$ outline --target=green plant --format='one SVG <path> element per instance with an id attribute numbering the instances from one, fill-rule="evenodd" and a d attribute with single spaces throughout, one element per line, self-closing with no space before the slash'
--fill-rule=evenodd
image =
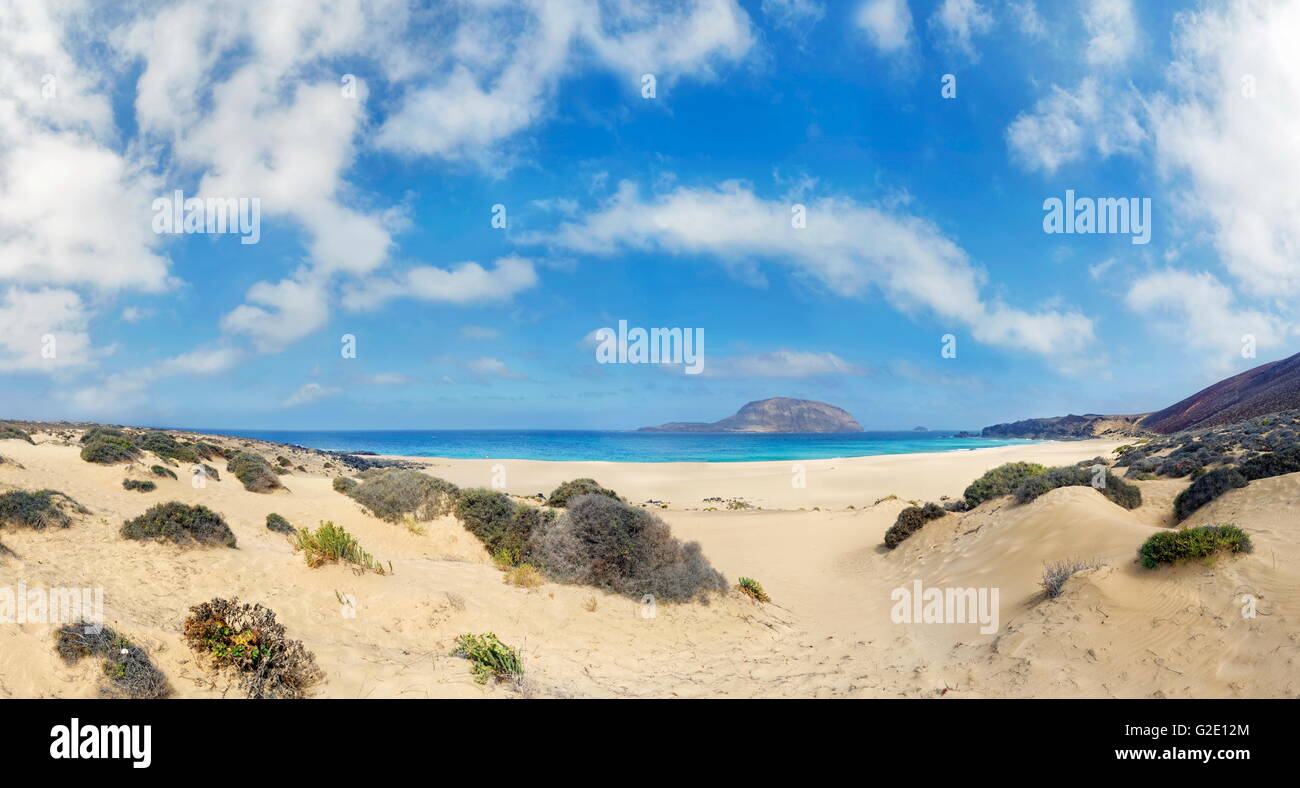
<path id="1" fill-rule="evenodd" d="M 895 522 L 886 532 L 884 539 L 884 545 L 890 549 L 894 549 L 930 521 L 944 516 L 948 511 L 935 503 L 927 503 L 923 506 L 911 506 L 900 511 Z"/>
<path id="2" fill-rule="evenodd" d="M 463 634 L 457 637 L 452 656 L 462 657 L 469 660 L 476 682 L 484 684 L 490 680 L 520 682 L 524 673 L 520 655 L 515 649 L 502 643 L 493 632 L 479 635 Z"/>
<path id="3" fill-rule="evenodd" d="M 532 588 L 542 585 L 545 581 L 544 575 L 536 568 L 529 564 L 525 563 L 517 566 L 512 566 L 506 569 L 504 579 L 507 584 L 525 588 Z"/>
<path id="4" fill-rule="evenodd" d="M 0 422 L 0 440 L 11 439 L 24 441 L 34 445 L 34 441 L 28 433 L 12 423 L 6 422 Z"/>
<path id="5" fill-rule="evenodd" d="M 169 541 L 179 544 L 221 545 L 231 548 L 236 548 L 235 536 L 221 515 L 201 505 L 188 505 L 174 501 L 155 505 L 139 516 L 123 523 L 120 533 L 125 539 Z"/>
<path id="6" fill-rule="evenodd" d="M 593 479 L 587 478 L 581 478 L 564 482 L 553 491 L 545 504 L 549 506 L 563 508 L 567 506 L 569 501 L 580 496 L 591 494 L 602 495 L 617 500 L 623 500 L 613 491 L 603 487 Z"/>
<path id="7" fill-rule="evenodd" d="M 280 482 L 268 463 L 259 455 L 249 452 L 239 452 L 229 459 L 226 470 L 233 473 L 246 490 L 259 493 L 270 492 L 281 487 Z"/>
<path id="8" fill-rule="evenodd" d="M 68 512 L 79 514 L 88 514 L 89 510 L 61 492 L 47 489 L 36 491 L 13 490 L 0 495 L 0 525 L 9 524 L 22 525 L 39 531 L 51 526 L 65 528 L 71 525 L 72 519 Z"/>
<path id="9" fill-rule="evenodd" d="M 450 482 L 411 469 L 383 468 L 367 470 L 360 475 L 361 481 L 353 487 L 341 491 L 350 496 L 374 516 L 396 524 L 408 515 L 418 521 L 428 521 L 449 513 L 455 504 L 458 488 Z"/>
<path id="10" fill-rule="evenodd" d="M 296 529 L 282 516 L 276 513 L 269 513 L 266 518 L 266 529 L 279 533 L 290 535 L 296 533 Z"/>
<path id="11" fill-rule="evenodd" d="M 1163 531 L 1152 536 L 1138 549 L 1139 559 L 1144 567 L 1151 569 L 1163 564 L 1173 564 L 1193 559 L 1208 559 L 1220 552 L 1249 553 L 1253 548 L 1248 535 L 1236 525 L 1210 525 L 1171 531 Z"/>
<path id="12" fill-rule="evenodd" d="M 105 680 L 100 689 L 100 696 L 112 698 L 152 699 L 169 697 L 173 692 L 165 676 L 153 663 L 146 651 L 110 629 L 91 625 L 84 621 L 62 626 L 55 634 L 56 651 L 65 664 L 72 665 L 87 657 L 103 658 L 103 676 Z"/>
<path id="13" fill-rule="evenodd" d="M 1049 469 L 1045 472 L 1028 477 L 1017 486 L 1013 492 L 1019 504 L 1029 503 L 1050 490 L 1068 486 L 1094 487 L 1107 498 L 1124 508 L 1131 509 L 1139 507 L 1142 499 L 1140 490 L 1136 485 L 1126 482 L 1107 470 L 1101 475 L 1095 467 L 1066 466 Z M 1100 487 L 1095 483 L 1104 480 Z"/>
<path id="14" fill-rule="evenodd" d="M 259 604 L 250 605 L 235 599 L 218 598 L 192 607 L 183 625 L 183 638 L 195 653 L 209 661 L 216 669 L 233 671 L 237 676 L 247 698 L 302 698 L 308 689 L 323 678 L 313 656 L 300 641 L 289 639 L 284 627 L 276 621 L 275 613 Z"/>
<path id="15" fill-rule="evenodd" d="M 303 551 L 308 567 L 316 568 L 326 563 L 346 562 L 365 570 L 373 571 L 381 575 L 387 574 L 381 564 L 370 554 L 364 551 L 354 537 L 343 528 L 329 521 L 321 524 L 315 532 L 305 529 L 298 531 L 295 549 Z"/>
<path id="16" fill-rule="evenodd" d="M 156 489 L 156 484 L 151 481 L 144 480 L 124 479 L 122 483 L 125 490 L 144 492 L 150 492 Z"/>
<path id="17" fill-rule="evenodd" d="M 177 479 L 177 475 L 169 469 L 160 465 L 153 465 L 150 470 L 155 475 L 164 478 Z"/>
<path id="18" fill-rule="evenodd" d="M 198 453 L 192 448 L 179 442 L 164 432 L 154 431 L 145 434 L 139 441 L 139 447 L 144 450 L 152 452 L 161 458 L 190 463 L 195 462 L 199 459 Z"/>
<path id="19" fill-rule="evenodd" d="M 526 549 L 533 532 L 550 524 L 555 516 L 553 512 L 530 506 L 517 504 L 503 493 L 481 488 L 462 490 L 456 501 L 455 513 L 462 525 L 480 540 L 497 562 L 505 566 L 515 566 L 524 561 Z"/>
<path id="20" fill-rule="evenodd" d="M 772 601 L 761 585 L 757 580 L 746 577 L 740 577 L 738 582 L 737 589 L 756 601 L 766 603 Z"/>
<path id="21" fill-rule="evenodd" d="M 1175 498 L 1174 505 L 1176 521 L 1182 521 L 1198 509 L 1232 489 L 1243 487 L 1248 484 L 1247 478 L 1235 468 L 1228 467 L 1210 471 L 1198 478 Z"/>
<path id="22" fill-rule="evenodd" d="M 1013 462 L 1001 465 L 988 471 L 969 485 L 963 493 L 963 497 L 969 507 L 973 508 L 984 501 L 1003 495 L 1010 494 L 1027 479 L 1046 472 L 1047 468 L 1041 464 L 1024 462 Z"/>
<path id="23" fill-rule="evenodd" d="M 358 482 L 354 479 L 343 476 L 338 476 L 333 479 L 332 486 L 335 491 L 350 496 L 352 492 L 358 487 Z"/>
<path id="24" fill-rule="evenodd" d="M 84 445 L 80 453 L 81 459 L 88 462 L 103 464 L 112 464 L 135 460 L 141 453 L 132 440 L 119 430 L 101 427 L 95 427 L 83 434 L 81 441 Z"/>

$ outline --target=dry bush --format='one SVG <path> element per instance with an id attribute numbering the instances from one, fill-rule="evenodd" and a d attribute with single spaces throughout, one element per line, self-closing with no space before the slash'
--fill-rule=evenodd
<path id="1" fill-rule="evenodd" d="M 605 496 L 617 500 L 623 500 L 614 491 L 603 487 L 593 479 L 587 478 L 581 478 L 564 482 L 555 489 L 547 500 L 545 505 L 562 508 L 567 507 L 569 501 L 583 495 L 595 494 Z"/>
<path id="2" fill-rule="evenodd" d="M 455 504 L 458 488 L 450 482 L 410 469 L 383 468 L 367 470 L 360 475 L 360 482 L 350 489 L 340 490 L 354 499 L 375 517 L 391 522 L 399 522 L 408 515 L 419 521 L 428 521 L 449 513 Z M 334 489 L 339 489 L 338 481 Z"/>
<path id="3" fill-rule="evenodd" d="M 541 567 L 548 576 L 560 582 L 589 585 L 636 598 L 649 594 L 666 601 L 685 601 L 698 597 L 711 590 L 726 590 L 726 579 L 710 565 L 695 542 L 684 544 L 673 537 L 668 526 L 654 514 L 596 493 L 570 500 L 567 511 L 557 519 L 534 531 L 526 553 L 529 562 Z"/>
<path id="4" fill-rule="evenodd" d="M 184 622 L 184 640 L 200 657 L 205 658 L 215 669 L 233 672 L 238 678 L 240 687 L 247 698 L 300 698 L 323 677 L 312 653 L 299 641 L 288 638 L 284 627 L 276 621 L 275 613 L 259 604 L 242 603 L 237 599 L 217 599 L 193 607 Z"/>
<path id="5" fill-rule="evenodd" d="M 226 470 L 233 473 L 246 490 L 258 493 L 266 493 L 282 487 L 276 474 L 262 456 L 249 452 L 239 452 L 229 459 Z"/>
<path id="6" fill-rule="evenodd" d="M 173 692 L 164 674 L 155 666 L 146 651 L 108 628 L 92 627 L 84 621 L 62 626 L 56 633 L 56 650 L 65 664 L 74 664 L 86 657 L 99 657 L 103 659 L 104 682 L 99 689 L 102 697 L 112 698 L 151 699 L 169 697 Z"/>
<path id="7" fill-rule="evenodd" d="M 1099 568 L 1105 564 L 1099 559 L 1085 559 L 1074 557 L 1044 564 L 1044 572 L 1040 584 L 1048 598 L 1054 598 L 1060 595 L 1067 580 L 1074 574 L 1080 571 Z"/>

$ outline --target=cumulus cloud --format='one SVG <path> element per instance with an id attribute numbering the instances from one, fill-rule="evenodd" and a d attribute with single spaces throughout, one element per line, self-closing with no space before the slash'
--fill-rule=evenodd
<path id="1" fill-rule="evenodd" d="M 0 371 L 50 372 L 90 363 L 90 340 L 87 330 L 89 315 L 79 295 L 67 289 L 43 288 L 28 290 L 10 286 L 0 294 Z"/>
<path id="2" fill-rule="evenodd" d="M 518 293 L 536 285 L 538 281 L 532 260 L 512 255 L 498 259 L 493 268 L 487 269 L 475 262 L 463 262 L 450 269 L 427 266 L 417 266 L 406 269 L 395 277 L 375 279 L 345 292 L 344 305 L 351 309 L 372 309 L 393 298 L 408 297 L 429 301 L 462 304 L 466 303 L 508 300 Z"/>
<path id="3" fill-rule="evenodd" d="M 725 182 L 715 187 L 683 187 L 646 199 L 631 182 L 623 182 L 609 202 L 582 222 L 564 223 L 553 232 L 526 236 L 525 240 L 553 245 L 584 254 L 609 255 L 622 250 L 646 250 L 714 258 L 753 283 L 763 283 L 759 260 L 786 266 L 810 284 L 844 297 L 860 298 L 878 290 L 900 311 L 927 310 L 944 325 L 968 330 L 976 340 L 1007 348 L 1026 350 L 1064 362 L 1086 352 L 1093 336 L 1092 321 L 1077 311 L 1045 308 L 1026 312 L 985 295 L 986 274 L 971 261 L 965 251 L 927 220 L 889 208 L 836 197 L 825 197 L 807 205 L 807 229 L 793 228 L 789 203 L 763 199 L 740 182 Z"/>
<path id="4" fill-rule="evenodd" d="M 930 19 L 930 24 L 941 32 L 950 47 L 974 59 L 978 59 L 978 54 L 973 45 L 973 38 L 986 33 L 992 28 L 993 20 L 991 13 L 976 0 L 943 0 Z"/>
<path id="5" fill-rule="evenodd" d="M 1084 25 L 1089 37 L 1086 50 L 1086 56 L 1089 63 L 1095 65 L 1112 65 L 1124 62 L 1132 53 L 1136 45 L 1138 30 L 1131 0 L 1085 0 L 1082 4 Z"/>
<path id="6" fill-rule="evenodd" d="M 1031 111 L 1020 113 L 1009 126 L 1006 133 L 1007 143 L 1016 161 L 1026 169 L 1052 174 L 1063 165 L 1081 160 L 1088 154 L 1094 152 L 1104 158 L 1115 154 L 1135 151 L 1148 136 L 1139 119 L 1138 97 L 1130 90 L 1104 83 L 1094 77 L 1086 77 L 1071 91 L 1053 85 L 1049 95 L 1039 100 Z"/>
<path id="7" fill-rule="evenodd" d="M 855 14 L 855 23 L 865 34 L 872 45 L 882 53 L 891 54 L 900 52 L 908 48 L 912 34 L 913 20 L 906 0 L 865 0 Z"/>
<path id="8" fill-rule="evenodd" d="M 761 7 L 762 14 L 779 27 L 799 32 L 803 32 L 814 26 L 823 18 L 825 10 L 821 3 L 816 0 L 763 0 Z"/>

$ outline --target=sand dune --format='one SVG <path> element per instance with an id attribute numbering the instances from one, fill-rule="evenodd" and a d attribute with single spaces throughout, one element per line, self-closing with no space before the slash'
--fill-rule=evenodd
<path id="1" fill-rule="evenodd" d="M 761 605 L 735 592 L 714 596 L 710 604 L 659 605 L 647 619 L 638 600 L 550 582 L 529 590 L 508 585 L 475 539 L 451 516 L 426 524 L 422 534 L 372 517 L 331 487 L 331 473 L 315 458 L 293 455 L 309 469 L 282 478 L 288 489 L 271 495 L 249 493 L 227 476 L 197 491 L 183 478 L 146 495 L 121 489 L 121 478 L 147 469 L 91 465 L 49 435 L 36 435 L 39 445 L 0 440 L 0 453 L 22 464 L 0 463 L 0 488 L 58 488 L 92 510 L 70 529 L 0 531 L 12 555 L 0 559 L 0 587 L 104 587 L 107 623 L 148 648 L 181 697 L 238 695 L 198 666 L 180 637 L 180 623 L 191 605 L 222 595 L 264 603 L 314 652 L 326 678 L 315 694 L 326 697 L 512 697 L 516 689 L 474 684 L 465 661 L 449 656 L 456 634 L 490 631 L 523 650 L 528 679 L 524 692 L 535 696 L 708 697 L 1048 696 L 1293 697 L 1300 691 L 1300 619 L 1297 614 L 1300 475 L 1261 480 L 1205 506 L 1190 523 L 1235 522 L 1252 533 L 1256 552 L 1216 563 L 1144 570 L 1132 561 L 1138 544 L 1168 524 L 1169 503 L 1186 482 L 1141 482 L 1146 503 L 1134 512 L 1122 509 L 1091 488 L 1060 488 L 1018 507 L 1007 497 L 935 521 L 894 551 L 881 547 L 883 534 L 908 501 L 955 497 L 984 470 L 1017 458 L 1062 465 L 1109 452 L 1117 442 L 1049 443 L 939 454 L 805 461 L 806 487 L 791 485 L 793 463 L 637 464 L 430 460 L 428 471 L 463 486 L 487 486 L 497 464 L 505 466 L 507 489 L 518 496 L 550 491 L 562 480 L 590 475 L 636 502 L 666 501 L 659 513 L 679 537 L 701 541 L 705 554 L 733 583 L 740 574 L 761 579 L 775 604 Z M 93 696 L 99 671 L 89 662 L 68 668 L 54 654 L 50 625 L 0 626 L 0 697 Z M 203 504 L 224 514 L 238 538 L 238 549 L 189 549 L 124 541 L 117 533 L 122 521 L 165 499 Z M 976 624 L 897 624 L 890 619 L 891 591 L 919 580 L 926 586 L 993 587 L 1000 589 L 999 628 L 986 636 Z M 359 575 L 337 565 L 313 569 L 263 522 L 274 511 L 301 527 L 329 519 L 344 526 L 395 573 Z M 1075 575 L 1060 598 L 1044 600 L 1037 586 L 1043 562 L 1071 556 L 1098 558 L 1107 565 Z M 1242 619 L 1236 598 L 1245 589 L 1260 598 L 1258 618 Z M 762 509 L 728 510 L 704 498 L 742 498 Z M 337 594 L 356 597 L 357 616 L 344 617 Z"/>

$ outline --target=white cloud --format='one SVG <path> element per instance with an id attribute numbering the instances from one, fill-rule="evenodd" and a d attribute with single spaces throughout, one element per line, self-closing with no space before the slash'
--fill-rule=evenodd
<path id="1" fill-rule="evenodd" d="M 311 403 L 326 397 L 335 395 L 339 392 L 338 388 L 323 386 L 316 382 L 309 382 L 301 387 L 281 403 L 285 407 L 292 407 Z"/>
<path id="2" fill-rule="evenodd" d="M 1012 0 L 1009 4 L 1017 23 L 1019 30 L 1024 34 L 1032 38 L 1040 38 L 1046 35 L 1047 31 L 1046 26 L 1038 12 L 1035 0 Z"/>
<path id="3" fill-rule="evenodd" d="M 246 298 L 250 302 L 237 307 L 222 318 L 222 328 L 232 334 L 248 336 L 259 353 L 278 353 L 295 342 L 322 327 L 328 320 L 328 307 L 325 287 L 301 271 L 297 278 L 282 280 L 278 283 L 258 282 L 249 289 Z"/>
<path id="4" fill-rule="evenodd" d="M 1130 309 L 1152 318 L 1162 330 L 1184 343 L 1185 347 L 1205 353 L 1208 368 L 1223 373 L 1242 360 L 1243 336 L 1251 335 L 1260 349 L 1280 347 L 1295 330 L 1295 325 L 1263 312 L 1246 308 L 1238 304 L 1230 288 L 1208 272 L 1195 273 L 1164 268 L 1135 280 L 1126 295 L 1126 303 Z"/>
<path id="5" fill-rule="evenodd" d="M 912 33 L 913 19 L 906 0 L 865 0 L 855 13 L 855 21 L 859 28 L 863 30 L 874 47 L 883 53 L 890 54 L 900 52 L 908 48 Z"/>
<path id="6" fill-rule="evenodd" d="M 797 379 L 827 376 L 855 376 L 867 374 L 867 370 L 861 366 L 847 361 L 833 353 L 781 349 L 775 351 L 718 359 L 706 359 L 703 374 L 710 377 L 731 378 L 776 378 Z"/>
<path id="7" fill-rule="evenodd" d="M 966 328 L 977 341 L 1038 353 L 1064 362 L 1087 351 L 1093 335 L 1092 321 L 1077 312 L 1046 308 L 1031 312 L 1010 307 L 982 293 L 986 277 L 961 248 L 929 222 L 911 215 L 842 198 L 823 198 L 807 205 L 807 229 L 792 228 L 790 204 L 763 199 L 739 182 L 725 182 L 714 188 L 681 188 L 644 200 L 634 185 L 624 181 L 610 202 L 582 223 L 565 223 L 552 233 L 526 236 L 525 240 L 548 243 L 582 253 L 608 255 L 625 249 L 662 251 L 670 254 L 714 257 L 752 283 L 763 283 L 759 260 L 786 265 L 811 284 L 845 297 L 862 297 L 877 289 L 899 310 L 926 309 L 938 318 L 944 330 Z"/>
<path id="8" fill-rule="evenodd" d="M 470 371 L 482 377 L 493 378 L 523 380 L 529 377 L 525 374 L 514 370 L 498 359 L 489 357 L 483 357 L 467 363 L 466 368 Z"/>
<path id="9" fill-rule="evenodd" d="M 1017 162 L 1026 169 L 1053 173 L 1063 165 L 1081 160 L 1087 153 L 1095 152 L 1103 157 L 1135 151 L 1147 136 L 1138 118 L 1138 97 L 1130 90 L 1122 90 L 1101 82 L 1093 77 L 1085 77 L 1072 92 L 1053 85 L 1050 95 L 1039 100 L 1031 112 L 1019 114 L 1008 127 L 1006 134 L 1008 146 Z"/>
<path id="10" fill-rule="evenodd" d="M 1107 66 L 1124 62 L 1133 52 L 1137 39 L 1137 23 L 1130 0 L 1082 0 L 1084 26 L 1089 36 L 1086 52 L 1087 61 L 1093 65 Z"/>
<path id="11" fill-rule="evenodd" d="M 463 262 L 451 270 L 429 266 L 416 266 L 403 271 L 393 278 L 373 279 L 361 286 L 349 289 L 344 296 L 344 305 L 350 309 L 372 309 L 393 298 L 410 297 L 428 301 L 462 304 L 475 302 L 508 300 L 518 293 L 536 285 L 538 280 L 532 261 L 513 255 L 497 259 L 493 269 L 487 269 L 475 262 Z"/>
<path id="12" fill-rule="evenodd" d="M 12 286 L 0 294 L 0 371 L 29 371 L 50 372 L 86 364 L 90 361 L 90 339 L 87 331 L 88 313 L 79 295 L 71 290 L 48 288 L 27 290 Z"/>
<path id="13" fill-rule="evenodd" d="M 1295 53 L 1300 52 L 1300 2 L 1282 2 L 1238 2 L 1178 16 L 1174 40 L 1175 60 L 1168 71 L 1170 91 L 1152 101 L 1151 118 L 1157 164 L 1171 179 L 1171 189 L 1192 234 L 1208 235 L 1228 271 L 1249 294 L 1271 298 L 1300 294 L 1300 147 L 1300 74 Z"/>
<path id="14" fill-rule="evenodd" d="M 944 0 L 930 19 L 930 24 L 940 29 L 952 48 L 974 59 L 979 57 L 973 45 L 973 37 L 987 33 L 992 28 L 993 20 L 991 13 L 979 4 L 978 0 Z"/>
<path id="15" fill-rule="evenodd" d="M 825 10 L 821 3 L 816 0 L 762 0 L 761 10 L 765 17 L 769 18 L 775 26 L 798 32 L 805 32 L 815 25 L 823 18 Z"/>

